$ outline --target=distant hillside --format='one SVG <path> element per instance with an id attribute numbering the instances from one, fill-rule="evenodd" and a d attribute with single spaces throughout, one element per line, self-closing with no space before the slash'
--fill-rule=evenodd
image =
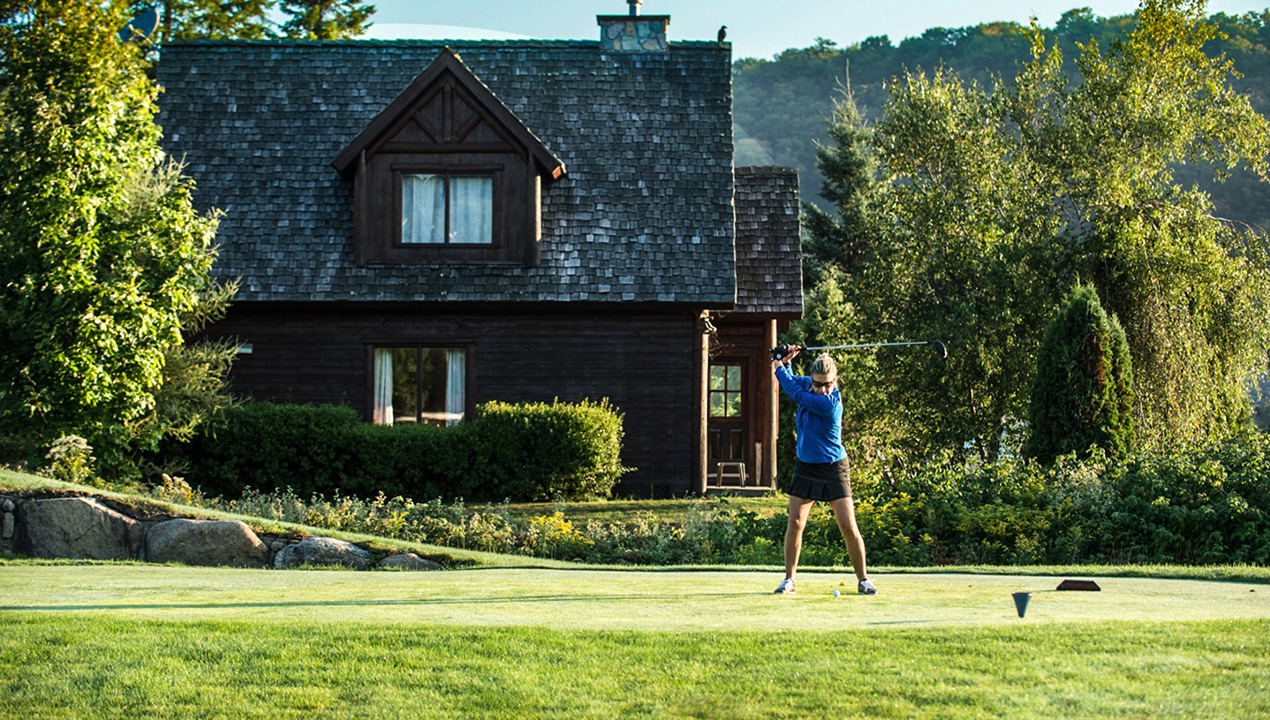
<path id="1" fill-rule="evenodd" d="M 740 59 L 734 63 L 734 121 L 738 165 L 773 164 L 799 168 L 803 199 L 818 202 L 822 179 L 815 167 L 815 145 L 827 142 L 826 121 L 848 83 L 858 105 L 870 117 L 877 117 L 887 98 L 886 83 L 906 69 L 930 71 L 942 65 L 957 71 L 964 79 L 990 86 L 998 76 L 1010 80 L 1030 55 L 1024 27 L 1009 21 L 955 29 L 933 28 L 896 46 L 883 35 L 843 49 L 825 38 L 808 48 L 787 50 L 774 60 Z M 1235 82 L 1262 114 L 1270 113 L 1270 14 L 1269 10 L 1240 16 L 1215 15 L 1210 18 L 1228 37 L 1210 42 L 1209 52 L 1214 55 L 1225 53 L 1244 76 Z M 1178 168 L 1177 179 L 1186 184 L 1196 183 L 1210 191 L 1220 216 L 1270 228 L 1270 184 L 1258 182 L 1250 173 L 1238 173 L 1219 186 L 1203 179 L 1208 173 L 1197 166 Z M 1054 28 L 1045 28 L 1050 43 L 1059 42 L 1069 62 L 1080 53 L 1076 43 L 1088 43 L 1092 37 L 1104 49 L 1134 24 L 1133 15 L 1100 18 L 1084 8 L 1066 12 Z"/>

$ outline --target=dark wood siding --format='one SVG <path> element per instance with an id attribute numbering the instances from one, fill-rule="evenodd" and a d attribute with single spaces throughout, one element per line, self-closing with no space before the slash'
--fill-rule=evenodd
<path id="1" fill-rule="evenodd" d="M 370 349 L 376 345 L 417 344 L 470 347 L 468 406 L 489 401 L 575 401 L 607 397 L 625 417 L 624 464 L 638 469 L 625 477 L 618 493 L 642 496 L 688 493 L 696 432 L 693 390 L 693 337 L 696 313 L 687 311 L 647 312 L 620 311 L 611 313 L 544 310 L 459 310 L 435 307 L 275 306 L 241 303 L 232 308 L 228 317 L 206 332 L 209 337 L 228 338 L 252 345 L 252 354 L 240 355 L 231 374 L 234 391 L 244 396 L 287 403 L 344 403 L 370 418 Z"/>

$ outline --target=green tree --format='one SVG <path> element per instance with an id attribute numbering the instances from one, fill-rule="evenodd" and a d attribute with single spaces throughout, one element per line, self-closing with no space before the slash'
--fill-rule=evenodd
<path id="1" fill-rule="evenodd" d="M 878 234 L 876 207 L 881 192 L 876 154 L 871 143 L 871 134 L 849 90 L 836 105 L 828 130 L 830 142 L 816 147 L 817 166 L 825 179 L 819 195 L 831 204 L 837 214 L 832 214 L 811 203 L 803 203 L 805 234 L 803 245 L 804 257 L 804 285 L 811 288 L 824 277 L 829 266 L 852 274 L 864 264 Z"/>
<path id="2" fill-rule="evenodd" d="M 127 2 L 85 3 L 78 0 L 33 0 L 5 5 L 0 26 L 0 155 L 0 276 L 0 433 L 32 450 L 60 436 L 74 434 L 88 438 L 107 469 L 124 466 L 124 456 L 145 418 L 153 416 L 164 378 L 166 357 L 182 343 L 182 324 L 217 292 L 209 280 L 216 216 L 199 214 L 191 204 L 192 182 L 182 179 L 160 148 L 155 86 L 148 80 L 138 47 L 115 38 L 129 15 Z"/>
<path id="3" fill-rule="evenodd" d="M 272 29 L 267 13 L 277 6 L 277 0 L 163 0 L 159 4 L 161 21 L 160 41 L 204 39 L 249 39 L 256 40 L 271 37 Z M 156 5 L 152 0 L 134 0 L 131 5 L 134 12 Z"/>
<path id="4" fill-rule="evenodd" d="M 1090 447 L 1097 444 L 1111 459 L 1123 459 L 1132 446 L 1133 416 L 1133 381 L 1128 342 L 1119 322 L 1106 314 L 1093 287 L 1079 283 L 1073 290 L 1046 329 L 1036 364 L 1036 374 L 1030 399 L 1029 438 L 1024 454 L 1049 465 L 1059 456 L 1074 453 L 1087 458 Z"/>
<path id="5" fill-rule="evenodd" d="M 359 0 L 282 0 L 282 11 L 290 17 L 281 27 L 286 38 L 313 40 L 325 40 L 351 38 L 363 35 L 370 25 L 369 21 L 375 10 L 375 6 L 365 4 Z"/>
<path id="6" fill-rule="evenodd" d="M 1033 27 L 1032 59 L 1010 83 L 994 81 L 995 92 L 946 70 L 908 74 L 892 86 L 891 99 L 872 133 L 885 183 L 875 202 L 879 233 L 866 260 L 842 287 L 865 336 L 890 339 L 945 339 L 950 350 L 946 372 L 939 372 L 915 354 L 879 355 L 879 383 L 886 387 L 887 408 L 904 425 L 895 442 L 919 457 L 943 448 L 973 448 L 986 460 L 1000 453 L 1003 434 L 1024 419 L 1042 330 L 1077 277 L 1089 278 L 1102 292 L 1104 306 L 1119 318 L 1127 335 L 1137 385 L 1133 419 L 1140 441 L 1152 446 L 1228 432 L 1247 417 L 1246 381 L 1264 367 L 1264 347 L 1270 343 L 1270 256 L 1264 234 L 1214 218 L 1207 194 L 1174 181 L 1175 164 L 1204 162 L 1266 174 L 1270 126 L 1230 84 L 1234 72 L 1229 60 L 1202 52 L 1216 31 L 1204 21 L 1202 1 L 1146 0 L 1131 35 L 1104 51 L 1095 39 L 1085 44 L 1075 64 L 1081 81 L 1070 83 L 1062 52 Z"/>

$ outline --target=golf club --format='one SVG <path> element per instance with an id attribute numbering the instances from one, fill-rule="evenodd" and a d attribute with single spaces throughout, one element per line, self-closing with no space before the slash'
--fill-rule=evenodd
<path id="1" fill-rule="evenodd" d="M 940 358 L 946 359 L 948 355 L 946 347 L 942 341 L 936 340 L 916 341 L 872 343 L 826 346 L 803 347 L 799 350 L 859 349 L 863 348 L 920 345 L 932 345 L 935 352 Z M 779 360 L 788 355 L 792 346 L 788 345 L 781 345 L 771 350 L 772 360 Z"/>

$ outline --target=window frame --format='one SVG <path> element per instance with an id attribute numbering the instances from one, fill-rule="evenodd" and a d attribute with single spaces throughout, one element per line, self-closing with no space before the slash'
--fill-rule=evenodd
<path id="1" fill-rule="evenodd" d="M 475 401 L 473 395 L 473 389 L 476 376 L 474 365 L 475 359 L 475 342 L 471 340 L 430 340 L 419 341 L 395 339 L 384 339 L 365 343 L 366 367 L 366 397 L 364 418 L 369 422 L 375 423 L 376 403 L 376 364 L 375 355 L 377 350 L 415 349 L 417 359 L 422 350 L 437 349 L 461 349 L 464 353 L 463 393 L 463 417 L 457 424 L 466 423 L 472 418 L 475 410 Z M 420 395 L 420 385 L 417 375 L 415 384 L 416 400 L 416 415 L 415 424 L 422 424 L 420 419 L 423 411 Z"/>
<path id="2" fill-rule="evenodd" d="M 392 242 L 392 249 L 410 253 L 435 252 L 450 248 L 459 248 L 500 252 L 504 247 L 502 228 L 503 213 L 502 200 L 504 165 L 420 165 L 412 164 L 395 164 L 391 166 L 394 201 L 394 236 Z M 405 216 L 404 179 L 408 175 L 442 175 L 445 179 L 446 206 L 445 241 L 441 243 L 408 243 L 403 241 L 403 221 Z M 491 177 L 491 239 L 489 243 L 455 243 L 449 241 L 451 207 L 450 178 L 455 177 Z"/>
<path id="3" fill-rule="evenodd" d="M 745 363 L 738 361 L 709 362 L 707 370 L 707 414 L 709 419 L 738 421 L 746 419 L 745 407 L 746 383 L 746 367 Z M 723 381 L 723 388 L 716 390 L 712 386 L 714 368 L 720 368 L 724 370 Z M 715 415 L 713 399 L 716 395 L 721 395 L 723 399 L 722 407 L 725 414 Z M 729 370 L 734 368 L 737 370 L 737 384 L 735 388 L 730 385 Z M 734 415 L 728 411 L 730 405 L 727 399 L 731 396 L 735 396 L 737 411 Z"/>

